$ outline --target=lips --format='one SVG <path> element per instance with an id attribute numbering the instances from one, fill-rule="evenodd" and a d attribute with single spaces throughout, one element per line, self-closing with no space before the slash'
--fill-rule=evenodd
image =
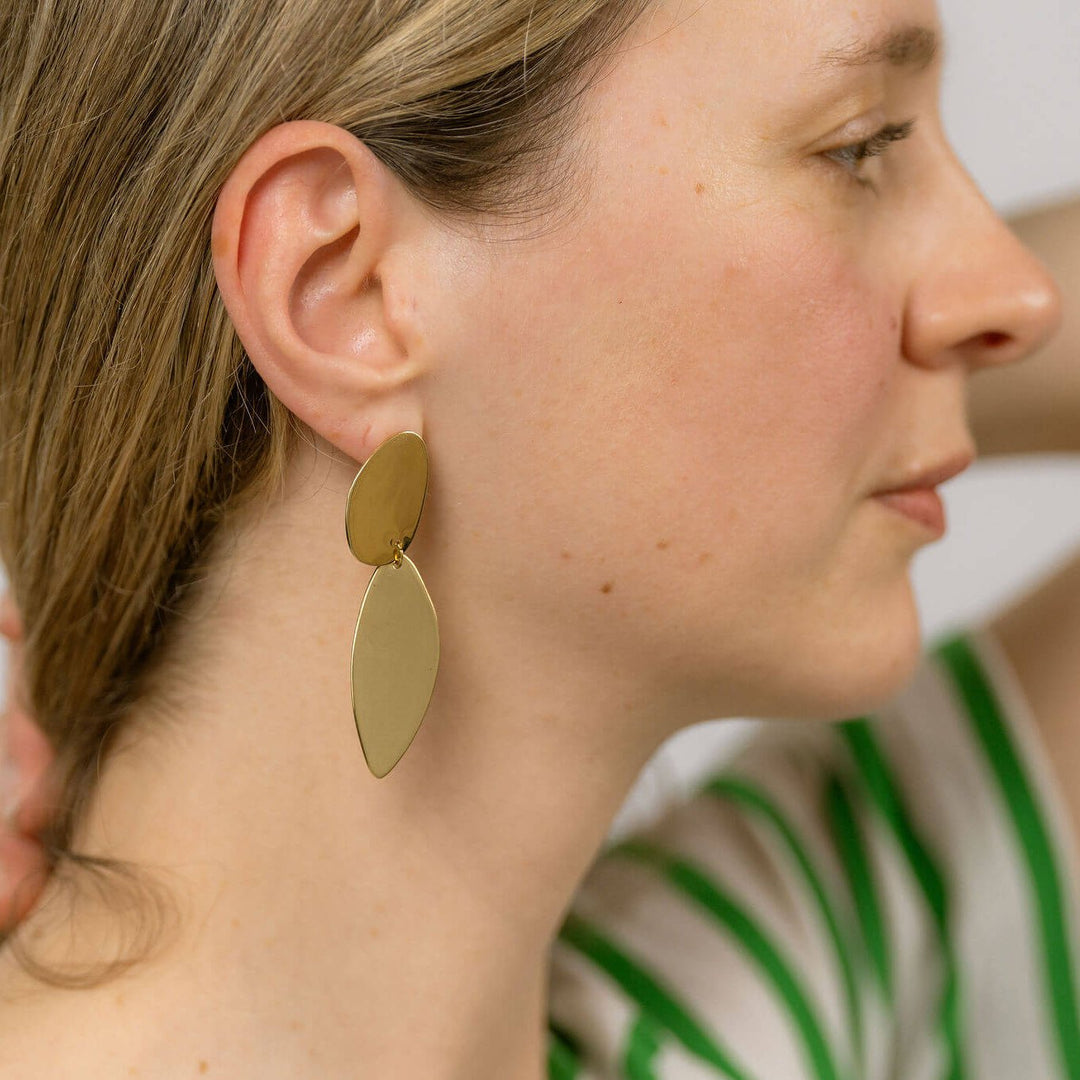
<path id="1" fill-rule="evenodd" d="M 927 469 L 910 468 L 896 484 L 874 494 L 875 499 L 885 506 L 923 527 L 937 538 L 941 538 L 946 532 L 946 518 L 944 505 L 935 487 L 960 474 L 972 464 L 976 456 L 974 448 L 964 448 L 949 456 L 939 458 L 939 463 Z"/>
<path id="2" fill-rule="evenodd" d="M 940 460 L 938 464 L 928 469 L 918 471 L 911 469 L 898 478 L 897 482 L 890 484 L 874 494 L 881 495 L 913 491 L 929 491 L 964 471 L 974 462 L 976 455 L 974 449 L 963 449 L 948 457 Z"/>
<path id="3" fill-rule="evenodd" d="M 929 529 L 934 534 L 940 538 L 946 531 L 946 522 L 944 504 L 935 489 L 915 489 L 906 491 L 879 494 L 876 498 L 885 505 Z"/>

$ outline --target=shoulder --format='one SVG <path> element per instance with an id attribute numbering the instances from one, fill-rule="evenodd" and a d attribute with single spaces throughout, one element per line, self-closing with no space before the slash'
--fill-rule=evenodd
<path id="1" fill-rule="evenodd" d="M 676 801 L 651 825 L 603 852 L 578 891 L 553 956 L 553 1020 L 576 1040 L 584 1057 L 614 1069 L 647 1050 L 666 1076 L 697 1075 L 689 1067 L 733 1062 L 764 1075 L 803 1078 L 807 1060 L 864 1076 L 929 1061 L 975 1075 L 1053 1075 L 1055 1028 L 1069 1036 L 1073 974 L 1069 969 L 1080 891 L 1068 857 L 1069 833 L 1023 698 L 988 633 L 974 630 L 942 637 L 930 647 L 906 689 L 873 715 L 829 722 L 770 719 L 684 801 Z"/>

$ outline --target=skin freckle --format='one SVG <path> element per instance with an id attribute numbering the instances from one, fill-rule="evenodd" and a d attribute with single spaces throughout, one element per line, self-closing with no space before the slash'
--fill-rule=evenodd
<path id="1" fill-rule="evenodd" d="M 702 182 L 695 183 L 695 192 L 698 196 L 704 194 L 705 190 L 705 186 Z"/>
<path id="2" fill-rule="evenodd" d="M 561 558 L 569 560 L 568 559 L 572 558 L 572 553 L 564 549 L 561 553 Z"/>
<path id="3" fill-rule="evenodd" d="M 708 561 L 712 557 L 712 553 L 708 552 L 704 552 L 700 554 L 698 559 L 699 565 L 704 563 Z"/>
<path id="4" fill-rule="evenodd" d="M 208 1070 L 208 1063 L 204 1060 L 200 1060 L 198 1064 L 198 1070 L 200 1074 L 205 1074 Z"/>
<path id="5" fill-rule="evenodd" d="M 664 550 L 668 548 L 670 542 L 667 540 L 659 540 L 656 545 L 659 550 Z"/>
<path id="6" fill-rule="evenodd" d="M 669 171 L 668 167 L 664 166 L 660 166 L 657 171 L 661 175 L 668 175 Z"/>
<path id="7" fill-rule="evenodd" d="M 600 590 L 603 593 L 609 593 L 613 587 L 612 583 L 608 582 L 603 585 Z"/>

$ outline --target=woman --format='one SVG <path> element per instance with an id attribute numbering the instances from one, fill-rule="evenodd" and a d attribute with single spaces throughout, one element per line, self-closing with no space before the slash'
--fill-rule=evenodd
<path id="1" fill-rule="evenodd" d="M 26 698 L 58 754 L 53 879 L 3 953 L 0 1052 L 11 1076 L 217 1073 L 230 1076 L 541 1077 L 548 1066 L 548 953 L 570 902 L 638 770 L 671 732 L 713 716 L 832 718 L 879 707 L 902 688 L 919 662 L 919 627 L 907 573 L 912 554 L 938 535 L 877 494 L 954 475 L 974 456 L 963 408 L 968 375 L 1026 357 L 1055 332 L 1061 305 L 1052 278 L 993 213 L 954 157 L 939 124 L 940 25 L 931 2 L 799 5 L 446 3 L 187 5 L 179 12 L 112 0 L 108 7 L 10 9 L 3 15 L 0 272 L 9 319 L 2 331 L 5 442 L 2 551 L 24 627 Z M 360 464 L 399 432 L 419 432 L 430 449 L 431 484 L 410 553 L 438 613 L 438 680 L 416 739 L 380 781 L 358 746 L 344 670 L 370 572 L 342 539 L 342 514 Z M 87 858 L 136 866 L 138 892 Z"/>

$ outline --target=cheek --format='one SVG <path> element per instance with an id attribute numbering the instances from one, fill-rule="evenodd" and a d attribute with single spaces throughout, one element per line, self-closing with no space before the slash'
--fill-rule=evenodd
<path id="1" fill-rule="evenodd" d="M 780 549 L 802 567 L 829 557 L 859 495 L 874 486 L 891 459 L 885 410 L 898 364 L 899 335 L 894 294 L 810 219 L 714 212 L 722 230 L 658 194 L 652 213 L 625 214 L 549 251 L 530 249 L 518 263 L 504 249 L 474 292 L 482 298 L 463 327 L 456 409 L 474 416 L 463 430 L 482 440 L 474 454 L 482 458 L 491 438 L 506 450 L 471 491 L 506 490 L 501 464 L 514 469 L 513 486 L 528 485 L 544 526 L 535 535 L 558 547 L 569 534 L 611 551 L 615 535 L 625 537 L 628 555 L 682 538 L 703 553 L 722 543 L 734 573 L 746 573 L 745 560 L 767 559 L 774 570 Z M 587 505 L 587 521 L 566 520 Z"/>
<path id="2" fill-rule="evenodd" d="M 889 296 L 843 254 L 790 237 L 781 239 L 782 260 L 770 250 L 723 273 L 716 294 L 700 298 L 708 306 L 710 322 L 722 331 L 719 357 L 701 368 L 709 375 L 715 400 L 727 403 L 728 433 L 772 471 L 772 486 L 783 488 L 801 506 L 800 492 L 812 506 L 818 494 L 836 505 L 865 479 L 863 471 L 887 432 L 882 431 L 885 405 L 897 367 L 899 333 Z"/>
<path id="3" fill-rule="evenodd" d="M 897 367 L 899 332 L 892 322 L 895 292 L 876 280 L 814 222 L 715 211 L 711 227 L 687 208 L 657 197 L 654 212 L 621 213 L 556 244 L 492 250 L 491 266 L 456 277 L 450 295 L 466 316 L 433 384 L 432 431 L 442 415 L 455 417 L 438 431 L 446 483 L 456 494 L 463 532 L 482 522 L 496 549 L 507 551 L 506 573 L 524 584 L 533 581 L 564 615 L 567 602 L 579 609 L 582 588 L 594 593 L 603 611 L 622 601 L 653 620 L 658 594 L 649 574 L 662 572 L 681 599 L 759 610 L 764 600 L 804 596 L 829 576 L 843 556 L 857 502 L 891 462 L 886 406 Z M 537 572 L 522 579 L 523 562 Z"/>
<path id="4" fill-rule="evenodd" d="M 893 464 L 904 433 L 893 430 L 901 369 L 898 288 L 820 235 L 794 228 L 768 230 L 762 220 L 731 244 L 741 257 L 725 260 L 718 242 L 714 271 L 674 275 L 666 289 L 651 289 L 653 317 L 629 341 L 654 339 L 657 327 L 668 326 L 667 346 L 655 354 L 653 383 L 643 397 L 649 422 L 628 412 L 614 459 L 633 465 L 637 494 L 633 513 L 619 518 L 650 570 L 640 602 L 657 626 L 672 616 L 647 593 L 663 580 L 665 597 L 678 596 L 678 630 L 668 625 L 668 670 L 691 685 L 700 672 L 739 671 L 745 675 L 739 715 L 797 715 L 814 700 L 822 716 L 841 715 L 865 701 L 879 701 L 898 685 L 898 658 L 910 658 L 918 639 L 906 571 L 911 549 L 910 533 L 885 521 L 865 499 Z M 777 672 L 777 656 L 788 658 L 782 678 Z"/>
<path id="5" fill-rule="evenodd" d="M 701 543 L 722 528 L 725 546 L 744 544 L 747 559 L 766 558 L 775 570 L 775 554 L 785 551 L 794 567 L 829 559 L 859 497 L 879 479 L 889 452 L 886 408 L 898 365 L 899 331 L 894 293 L 866 273 L 838 244 L 793 223 L 782 225 L 762 217 L 713 240 L 678 272 L 642 291 L 641 324 L 628 336 L 631 342 L 665 341 L 645 362 L 652 373 L 642 397 L 648 420 L 627 411 L 624 453 L 634 456 L 635 432 L 647 426 L 650 456 L 639 465 L 661 492 L 673 470 L 683 478 L 682 494 L 669 492 L 676 511 L 681 500 L 700 514 Z M 694 530 L 693 520 L 683 519 L 682 528 Z"/>
<path id="6" fill-rule="evenodd" d="M 842 715 L 857 698 L 836 697 L 839 688 L 855 689 L 868 701 L 896 686 L 896 657 L 909 657 L 918 640 L 906 573 L 911 533 L 890 527 L 864 500 L 892 464 L 903 433 L 892 430 L 902 371 L 897 283 L 860 262 L 816 222 L 718 211 L 709 227 L 668 200 L 663 212 L 615 215 L 549 245 L 493 247 L 475 262 L 440 266 L 429 295 L 441 337 L 430 348 L 425 424 L 435 447 L 431 528 L 445 551 L 463 553 L 448 576 L 464 597 L 493 597 L 529 617 L 510 639 L 524 642 L 532 627 L 555 627 L 560 641 L 580 658 L 591 656 L 604 672 L 670 680 L 670 695 L 700 685 L 700 697 L 686 710 L 700 720 L 726 700 L 732 716 L 798 714 L 816 694 L 823 715 Z"/>

